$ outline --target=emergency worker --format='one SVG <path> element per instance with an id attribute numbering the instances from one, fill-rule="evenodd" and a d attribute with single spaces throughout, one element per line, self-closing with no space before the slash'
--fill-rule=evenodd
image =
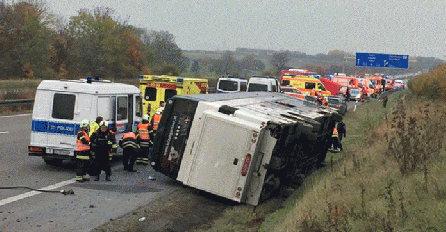
<path id="1" fill-rule="evenodd" d="M 160 101 L 160 107 L 155 111 L 157 112 L 161 112 L 161 115 L 163 111 L 165 106 L 165 102 L 164 101 Z"/>
<path id="2" fill-rule="evenodd" d="M 342 152 L 342 140 L 345 136 L 346 138 L 346 127 L 345 122 L 344 124 L 341 120 L 337 125 L 337 129 L 339 137 L 339 141 L 341 150 Z"/>
<path id="3" fill-rule="evenodd" d="M 99 181 L 101 171 L 104 170 L 106 175 L 105 180 L 110 182 L 111 170 L 110 165 L 110 161 L 117 148 L 115 135 L 113 131 L 108 128 L 108 124 L 105 120 L 99 123 L 100 128 L 94 132 L 90 138 L 91 143 L 90 146 L 91 149 L 94 153 L 94 167 L 97 175 L 96 176 L 95 181 Z"/>
<path id="4" fill-rule="evenodd" d="M 153 116 L 151 122 L 153 129 L 153 131 L 155 134 L 158 128 L 158 126 L 160 122 L 162 115 L 163 112 L 157 110 Z"/>
<path id="5" fill-rule="evenodd" d="M 89 136 L 91 136 L 93 133 L 94 132 L 99 129 L 99 124 L 102 120 L 103 122 L 103 117 L 99 116 L 96 119 L 96 121 L 90 124 L 89 132 Z"/>
<path id="6" fill-rule="evenodd" d="M 138 156 L 136 159 L 136 164 L 139 164 L 148 165 L 149 161 L 149 150 L 152 144 L 152 142 L 150 138 L 150 132 L 153 128 L 151 123 L 149 123 L 149 117 L 148 115 L 144 115 L 142 119 L 142 122 L 137 125 L 137 141 L 140 147 L 140 151 Z"/>
<path id="7" fill-rule="evenodd" d="M 128 133 L 123 134 L 119 142 L 119 146 L 124 149 L 123 150 L 123 156 L 122 160 L 123 164 L 125 170 L 129 172 L 137 172 L 133 169 L 136 159 L 136 157 L 138 154 L 140 146 L 137 144 L 137 140 L 136 135 L 134 132 L 126 132 Z"/>
<path id="8" fill-rule="evenodd" d="M 339 142 L 339 134 L 337 128 L 337 123 L 333 129 L 332 140 L 332 149 L 336 151 L 341 151 L 342 149 L 342 148 Z"/>
<path id="9" fill-rule="evenodd" d="M 347 86 L 346 93 L 346 97 L 347 101 L 350 100 L 351 95 L 350 90 L 349 86 L 348 88 Z"/>
<path id="10" fill-rule="evenodd" d="M 75 151 L 76 165 L 77 166 L 76 171 L 76 181 L 81 183 L 85 181 L 89 181 L 90 180 L 87 176 L 87 171 L 90 166 L 90 145 L 89 147 L 90 139 L 88 133 L 89 121 L 87 120 L 83 120 L 80 124 L 80 129 L 77 134 L 77 139 Z"/>

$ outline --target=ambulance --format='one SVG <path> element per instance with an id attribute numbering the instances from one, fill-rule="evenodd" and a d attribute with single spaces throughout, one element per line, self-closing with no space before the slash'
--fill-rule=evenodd
<path id="1" fill-rule="evenodd" d="M 148 115 L 151 117 L 153 116 L 160 105 L 161 101 L 167 102 L 167 100 L 175 95 L 194 94 L 204 94 L 208 93 L 208 79 L 192 78 L 186 78 L 173 76 L 161 75 L 139 75 L 139 87 L 143 97 L 143 113 Z"/>
<path id="2" fill-rule="evenodd" d="M 288 76 L 286 75 L 282 77 L 281 84 L 283 86 L 291 86 L 296 88 L 300 91 L 307 95 L 312 95 L 316 92 L 322 91 L 321 92 L 324 97 L 325 96 L 330 96 L 331 92 L 327 90 L 322 82 L 318 79 L 313 77 L 305 76 Z"/>
<path id="3" fill-rule="evenodd" d="M 28 148 L 29 152 L 29 156 L 40 156 L 48 164 L 59 164 L 64 160 L 71 160 L 75 158 L 74 153 L 74 149 L 76 145 L 77 133 L 80 128 L 80 122 L 86 119 L 93 123 L 97 116 L 102 116 L 104 121 L 108 122 L 110 129 L 114 131 L 118 141 L 124 132 L 135 131 L 137 125 L 141 120 L 142 112 L 141 95 L 140 91 L 136 86 L 96 79 L 87 76 L 87 79 L 73 80 L 43 80 L 37 87 L 33 109 L 30 142 Z M 117 154 L 122 154 L 121 148 L 118 148 Z"/>

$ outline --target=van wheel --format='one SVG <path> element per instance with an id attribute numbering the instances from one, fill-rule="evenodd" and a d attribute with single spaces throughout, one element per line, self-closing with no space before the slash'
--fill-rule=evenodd
<path id="1" fill-rule="evenodd" d="M 43 159 L 46 164 L 49 165 L 57 166 L 61 165 L 63 160 L 61 159 L 44 159 L 46 158 Z"/>

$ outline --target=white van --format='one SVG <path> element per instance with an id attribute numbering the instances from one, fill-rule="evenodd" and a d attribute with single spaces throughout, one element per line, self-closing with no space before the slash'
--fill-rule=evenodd
<path id="1" fill-rule="evenodd" d="M 246 92 L 247 88 L 247 80 L 243 78 L 227 75 L 222 75 L 218 80 L 216 89 L 218 94 L 219 93 L 225 93 L 242 92 Z"/>
<path id="2" fill-rule="evenodd" d="M 248 84 L 247 91 L 250 92 L 258 91 L 273 92 L 280 92 L 279 83 L 277 79 L 273 77 L 264 77 L 254 76 L 249 79 Z"/>
<path id="3" fill-rule="evenodd" d="M 74 150 L 81 121 L 87 119 L 91 122 L 94 122 L 97 116 L 102 116 L 104 120 L 108 122 L 111 129 L 115 130 L 117 141 L 126 131 L 134 131 L 137 125 L 141 120 L 141 94 L 139 88 L 135 86 L 107 81 L 94 80 L 89 78 L 78 80 L 43 80 L 37 88 L 33 110 L 32 123 L 29 151 L 29 156 L 41 156 L 47 164 L 56 164 L 60 163 L 64 160 L 74 159 Z M 120 147 L 118 152 L 121 153 Z"/>

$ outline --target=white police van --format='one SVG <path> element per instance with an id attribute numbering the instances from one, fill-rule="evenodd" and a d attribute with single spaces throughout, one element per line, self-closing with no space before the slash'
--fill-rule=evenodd
<path id="1" fill-rule="evenodd" d="M 60 163 L 64 160 L 74 159 L 74 149 L 76 145 L 77 133 L 80 128 L 80 122 L 86 119 L 93 123 L 97 116 L 102 116 L 104 120 L 108 122 L 110 129 L 115 130 L 117 141 L 124 132 L 136 130 L 136 126 L 141 120 L 142 113 L 140 89 L 136 86 L 96 79 L 87 76 L 87 79 L 73 80 L 43 80 L 37 88 L 33 110 L 30 143 L 29 148 L 29 156 L 41 156 L 47 164 L 56 164 Z M 120 149 L 117 153 L 121 153 Z"/>
<path id="2" fill-rule="evenodd" d="M 272 77 L 252 76 L 254 77 L 249 78 L 247 88 L 247 92 L 263 91 L 266 92 L 280 92 L 279 82 L 276 78 Z"/>
<path id="3" fill-rule="evenodd" d="M 242 92 L 246 92 L 247 88 L 247 80 L 243 78 L 227 75 L 222 75 L 218 80 L 216 89 L 217 93 L 227 93 Z"/>

